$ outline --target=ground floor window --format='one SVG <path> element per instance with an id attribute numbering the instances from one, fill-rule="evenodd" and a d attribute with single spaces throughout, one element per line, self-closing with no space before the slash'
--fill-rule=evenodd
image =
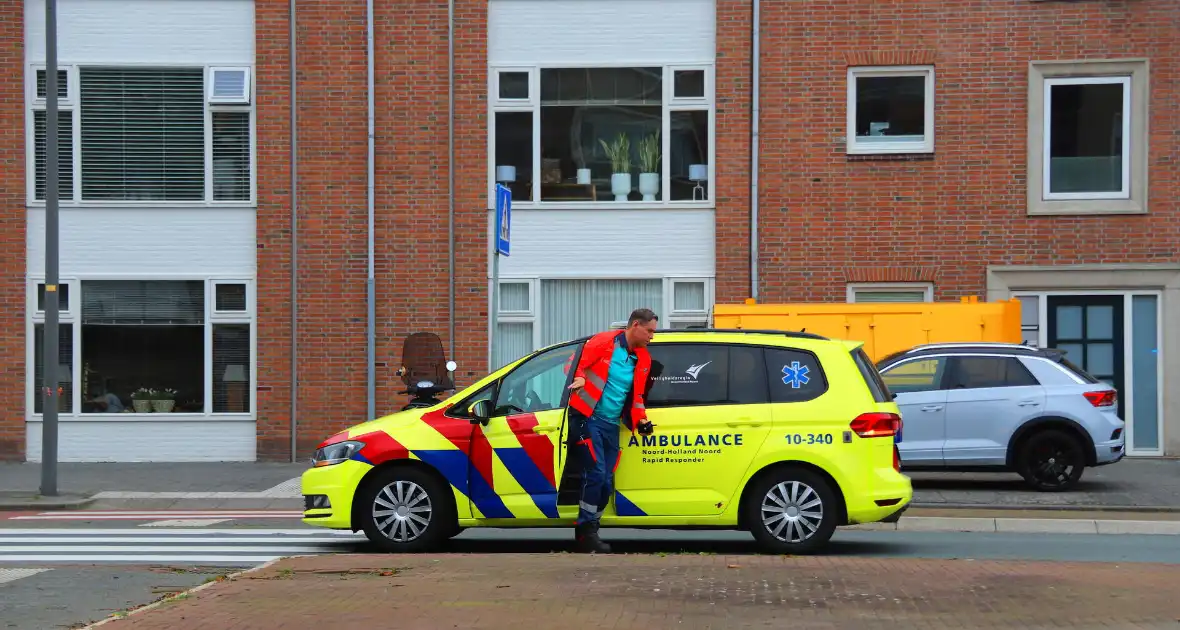
<path id="1" fill-rule="evenodd" d="M 500 285 L 493 369 L 501 367 L 538 348 L 602 331 L 624 323 L 635 308 L 651 308 L 660 318 L 660 327 L 679 329 L 707 325 L 711 302 L 712 280 L 698 278 L 593 279 L 502 279 Z"/>
<path id="2" fill-rule="evenodd" d="M 928 283 L 881 283 L 879 284 L 849 284 L 847 288 L 847 302 L 852 303 L 878 303 L 933 302 L 933 286 Z"/>
<path id="3" fill-rule="evenodd" d="M 253 345 L 251 308 L 247 282 L 192 280 L 84 280 L 72 282 L 77 302 L 61 314 L 61 377 L 64 387 L 60 411 L 85 414 L 138 413 L 173 413 L 196 414 L 250 413 Z M 43 413 L 41 342 L 44 334 L 43 311 L 35 312 L 32 354 L 36 368 L 33 386 L 34 413 Z"/>

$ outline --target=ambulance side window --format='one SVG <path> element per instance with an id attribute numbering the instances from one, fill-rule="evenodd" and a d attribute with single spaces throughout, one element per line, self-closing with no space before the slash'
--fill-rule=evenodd
<path id="1" fill-rule="evenodd" d="M 757 347 L 711 343 L 668 343 L 648 346 L 654 364 L 659 363 L 660 373 L 655 375 L 646 403 L 649 408 L 713 405 L 758 404 L 766 402 L 768 397 L 762 349 Z"/>
<path id="2" fill-rule="evenodd" d="M 571 378 L 570 373 L 573 369 L 572 360 L 578 348 L 577 344 L 569 344 L 546 351 L 524 362 L 503 378 L 494 407 L 496 416 L 527 412 L 532 413 L 557 409 L 563 405 L 566 385 Z"/>
<path id="3" fill-rule="evenodd" d="M 806 351 L 797 349 L 775 349 L 767 348 L 766 353 L 766 364 L 770 385 L 771 402 L 778 403 L 804 402 L 817 398 L 826 392 L 828 387 L 823 369 L 816 355 Z"/>

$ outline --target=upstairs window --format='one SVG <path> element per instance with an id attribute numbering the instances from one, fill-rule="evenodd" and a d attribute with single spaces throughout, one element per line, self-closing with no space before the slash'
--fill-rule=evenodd
<path id="1" fill-rule="evenodd" d="M 710 67 L 639 66 L 603 68 L 587 67 L 503 68 L 493 69 L 493 148 L 490 189 L 499 182 L 511 189 L 515 204 L 560 204 L 576 206 L 597 203 L 619 203 L 656 205 L 688 203 L 709 204 L 712 198 L 712 82 Z"/>
<path id="2" fill-rule="evenodd" d="M 253 198 L 253 147 L 250 68 L 70 67 L 59 71 L 59 172 L 60 199 L 64 201 L 138 203 L 250 202 Z M 46 160 L 45 71 L 36 70 L 36 90 L 32 105 L 34 169 L 31 176 L 32 202 L 45 200 Z"/>

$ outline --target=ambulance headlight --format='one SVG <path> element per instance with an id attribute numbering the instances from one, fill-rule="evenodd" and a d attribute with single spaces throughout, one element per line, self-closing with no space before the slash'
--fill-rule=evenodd
<path id="1" fill-rule="evenodd" d="M 359 451 L 364 448 L 365 444 L 359 441 L 343 441 L 317 449 L 312 459 L 312 463 L 314 467 L 320 467 L 333 465 L 346 461 Z"/>

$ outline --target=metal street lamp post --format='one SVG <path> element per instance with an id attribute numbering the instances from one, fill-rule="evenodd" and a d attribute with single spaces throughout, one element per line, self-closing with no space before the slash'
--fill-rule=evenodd
<path id="1" fill-rule="evenodd" d="M 57 497 L 58 413 L 60 396 L 58 371 L 60 350 L 59 329 L 59 175 L 58 126 L 58 77 L 56 0 L 45 0 L 46 66 L 46 133 L 45 230 L 46 246 L 44 306 L 45 316 L 42 355 L 44 375 L 42 436 L 42 469 L 40 495 Z"/>

